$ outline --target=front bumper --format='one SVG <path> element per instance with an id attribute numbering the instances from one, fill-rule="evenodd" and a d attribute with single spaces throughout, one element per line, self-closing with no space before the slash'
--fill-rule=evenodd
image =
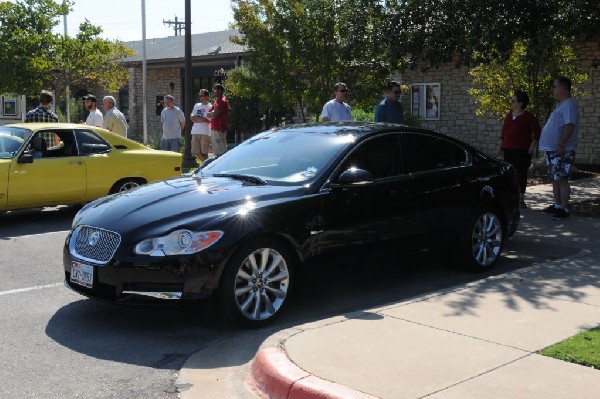
<path id="1" fill-rule="evenodd" d="M 65 276 L 65 286 L 85 296 L 111 302 L 121 302 L 134 300 L 138 297 L 151 298 L 165 300 L 174 300 L 190 298 L 201 298 L 211 296 L 218 283 L 218 279 L 220 275 L 220 268 L 203 266 L 195 257 L 181 258 L 166 258 L 147 264 L 136 263 L 128 259 L 124 261 L 113 260 L 105 265 L 96 264 L 73 257 L 66 246 L 63 252 L 63 264 Z M 93 275 L 91 287 L 87 287 L 71 280 L 71 271 L 73 262 L 82 263 L 93 268 Z"/>

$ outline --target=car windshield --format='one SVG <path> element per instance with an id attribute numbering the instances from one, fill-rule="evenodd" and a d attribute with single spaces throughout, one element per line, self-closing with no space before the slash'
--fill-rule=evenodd
<path id="1" fill-rule="evenodd" d="M 8 159 L 14 157 L 18 152 L 24 143 L 26 138 L 30 136 L 32 130 L 21 128 L 4 126 L 0 126 L 0 159 Z"/>
<path id="2" fill-rule="evenodd" d="M 342 151 L 354 142 L 355 137 L 351 133 L 323 130 L 295 129 L 265 131 L 256 135 L 237 146 L 203 168 L 199 173 L 205 176 L 212 175 L 226 175 L 230 177 L 246 178 L 251 177 L 261 179 L 268 184 L 285 185 L 303 185 L 312 182 L 326 170 Z"/>

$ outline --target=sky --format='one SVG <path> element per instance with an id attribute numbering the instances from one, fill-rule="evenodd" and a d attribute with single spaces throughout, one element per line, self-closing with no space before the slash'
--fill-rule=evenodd
<path id="1" fill-rule="evenodd" d="M 125 42 L 142 39 L 142 0 L 74 0 L 73 10 L 67 17 L 67 33 L 73 36 L 77 34 L 79 25 L 87 18 L 93 25 L 100 26 L 103 30 L 101 38 L 113 40 L 118 39 Z M 190 0 L 191 8 L 191 34 L 217 31 L 229 29 L 229 24 L 233 22 L 233 14 L 229 0 Z M 185 0 L 145 0 L 146 32 L 146 39 L 175 36 L 174 26 L 163 24 L 163 20 L 174 21 L 176 16 L 179 22 L 185 20 Z M 64 33 L 64 25 L 62 17 L 60 24 L 54 28 L 55 33 Z M 184 35 L 184 28 L 180 33 Z"/>

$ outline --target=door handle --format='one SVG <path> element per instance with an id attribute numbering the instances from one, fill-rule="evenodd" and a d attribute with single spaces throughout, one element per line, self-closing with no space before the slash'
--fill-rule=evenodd
<path id="1" fill-rule="evenodd" d="M 82 161 L 69 161 L 69 164 L 72 165 L 82 165 Z"/>

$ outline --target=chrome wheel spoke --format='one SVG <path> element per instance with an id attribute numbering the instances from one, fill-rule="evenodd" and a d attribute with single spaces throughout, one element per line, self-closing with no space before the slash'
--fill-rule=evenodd
<path id="1" fill-rule="evenodd" d="M 254 277 L 250 275 L 245 271 L 241 269 L 238 272 L 237 277 L 247 281 L 252 281 Z"/>
<path id="2" fill-rule="evenodd" d="M 264 288 L 272 293 L 278 298 L 280 299 L 285 298 L 285 297 L 287 293 L 288 292 L 268 286 Z"/>
<path id="3" fill-rule="evenodd" d="M 273 315 L 276 311 L 275 306 L 274 308 L 273 304 L 267 294 L 263 292 L 262 291 L 261 296 L 264 302 L 266 309 L 266 311 L 270 314 L 268 315 Z"/>
<path id="4" fill-rule="evenodd" d="M 255 294 L 255 292 L 251 291 L 250 292 L 250 293 L 246 299 L 240 306 L 241 310 L 245 312 L 249 307 L 254 300 Z"/>
<path id="5" fill-rule="evenodd" d="M 239 297 L 253 290 L 253 288 L 251 285 L 247 285 L 242 287 L 236 288 L 235 292 L 235 296 L 238 297 Z"/>
<path id="6" fill-rule="evenodd" d="M 269 282 L 278 282 L 284 280 L 288 278 L 288 273 L 284 271 L 281 271 L 281 272 L 274 276 L 270 278 L 269 277 Z"/>

